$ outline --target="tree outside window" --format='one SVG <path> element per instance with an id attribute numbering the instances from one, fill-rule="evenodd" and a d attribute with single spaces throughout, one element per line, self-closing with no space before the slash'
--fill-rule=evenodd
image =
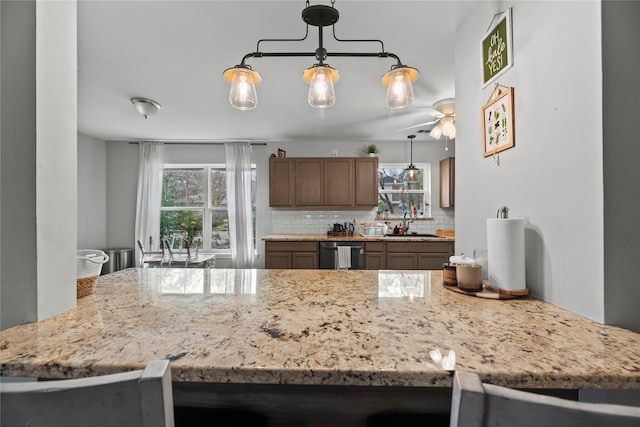
<path id="1" fill-rule="evenodd" d="M 169 241 L 172 249 L 182 249 L 187 241 L 192 248 L 198 247 L 204 250 L 210 250 L 214 252 L 230 252 L 229 224 L 226 195 L 226 172 L 224 164 L 209 164 L 207 165 L 165 165 L 163 173 L 163 187 L 161 205 L 160 232 L 161 238 Z M 255 245 L 255 207 L 257 174 L 254 165 L 252 165 L 252 183 L 251 196 L 253 217 L 254 241 Z"/>
<path id="2" fill-rule="evenodd" d="M 417 181 L 409 185 L 403 182 L 403 173 L 406 165 L 402 164 L 388 163 L 380 163 L 378 171 L 378 186 L 379 202 L 377 211 L 379 216 L 383 218 L 398 218 L 403 216 L 407 211 L 410 215 L 415 208 L 419 215 L 426 216 L 430 215 L 430 164 L 416 164 L 416 166 L 421 172 Z"/>

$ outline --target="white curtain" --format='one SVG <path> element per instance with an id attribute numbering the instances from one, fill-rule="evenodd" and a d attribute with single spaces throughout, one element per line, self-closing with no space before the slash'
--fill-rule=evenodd
<path id="1" fill-rule="evenodd" d="M 160 247 L 160 212 L 162 188 L 164 143 L 160 142 L 139 142 L 139 165 L 135 230 L 135 239 L 142 243 L 146 251 L 158 251 Z M 142 257 L 137 244 L 135 245 L 138 260 Z"/>
<path id="2" fill-rule="evenodd" d="M 253 268 L 254 262 L 254 252 L 251 199 L 251 165 L 250 161 L 251 147 L 249 142 L 241 143 L 225 143 L 226 159 L 226 177 L 230 240 L 232 256 L 232 264 L 234 268 Z"/>

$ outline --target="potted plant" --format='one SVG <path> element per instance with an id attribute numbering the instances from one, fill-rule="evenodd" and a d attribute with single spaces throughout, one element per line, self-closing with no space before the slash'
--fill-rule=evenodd
<path id="1" fill-rule="evenodd" d="M 375 157 L 378 152 L 379 154 L 379 150 L 377 146 L 377 145 L 372 143 L 367 146 L 365 151 L 368 153 L 370 157 Z"/>

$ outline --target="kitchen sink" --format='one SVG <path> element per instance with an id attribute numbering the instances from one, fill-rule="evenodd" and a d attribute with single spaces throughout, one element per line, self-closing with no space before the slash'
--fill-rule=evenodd
<path id="1" fill-rule="evenodd" d="M 388 234 L 384 236 L 387 237 L 407 237 L 428 238 L 444 238 L 444 236 L 441 236 L 433 234 L 422 234 L 418 233 L 414 234 L 415 233 L 411 233 L 407 234 Z"/>

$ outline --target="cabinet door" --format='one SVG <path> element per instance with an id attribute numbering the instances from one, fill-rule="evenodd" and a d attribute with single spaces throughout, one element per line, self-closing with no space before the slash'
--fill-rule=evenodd
<path id="1" fill-rule="evenodd" d="M 319 206 L 323 205 L 323 181 L 324 177 L 323 170 L 323 159 L 317 159 L 311 158 L 307 159 L 299 158 L 295 160 L 295 172 L 294 170 L 295 181 L 294 191 L 295 197 L 295 206 Z"/>
<path id="2" fill-rule="evenodd" d="M 383 252 L 376 252 L 372 253 L 365 253 L 365 270 L 381 270 L 385 269 L 385 258 Z"/>
<path id="3" fill-rule="evenodd" d="M 292 268 L 297 269 L 318 269 L 318 252 L 292 252 Z"/>
<path id="4" fill-rule="evenodd" d="M 268 269 L 288 269 L 292 268 L 292 254 L 289 252 L 266 252 L 265 267 Z"/>
<path id="5" fill-rule="evenodd" d="M 293 205 L 294 185 L 294 177 L 293 173 L 294 169 L 293 161 L 291 159 L 271 158 L 269 166 L 269 202 L 271 207 L 289 207 Z"/>
<path id="6" fill-rule="evenodd" d="M 455 207 L 455 157 L 449 157 L 440 161 L 440 207 L 444 209 L 451 209 Z"/>
<path id="7" fill-rule="evenodd" d="M 378 202 L 378 157 L 369 157 L 367 158 L 355 158 L 355 206 L 377 206 Z"/>
<path id="8" fill-rule="evenodd" d="M 330 158 L 324 160 L 324 206 L 353 206 L 354 202 L 354 185 L 353 187 L 354 176 L 353 167 L 354 163 L 353 159 L 345 158 Z"/>
<path id="9" fill-rule="evenodd" d="M 441 253 L 422 253 L 418 254 L 418 263 L 417 268 L 421 270 L 441 270 L 444 263 L 447 263 L 449 259 L 449 253 L 443 252 Z"/>
<path id="10" fill-rule="evenodd" d="M 413 270 L 417 269 L 417 253 L 388 253 L 386 258 L 387 262 L 387 269 L 394 270 Z"/>

